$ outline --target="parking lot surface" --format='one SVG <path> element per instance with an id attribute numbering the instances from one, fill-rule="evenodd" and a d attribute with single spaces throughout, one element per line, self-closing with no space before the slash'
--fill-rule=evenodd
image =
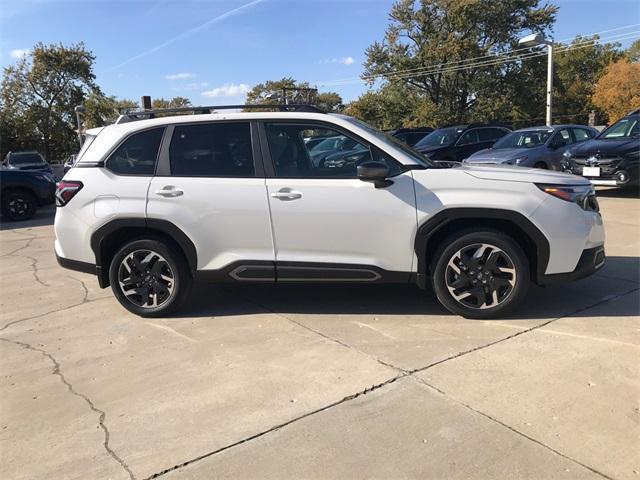
<path id="1" fill-rule="evenodd" d="M 53 208 L 46 209 L 27 223 L 1 225 L 0 245 L 0 479 L 111 478 L 115 479 L 288 478 L 591 478 L 640 479 L 640 200 L 611 189 L 598 191 L 607 231 L 607 265 L 593 277 L 570 284 L 532 290 L 524 307 L 515 317 L 494 321 L 468 320 L 448 314 L 431 294 L 410 286 L 198 286 L 188 309 L 175 318 L 141 319 L 121 308 L 109 290 L 99 290 L 95 277 L 59 268 L 53 255 Z"/>

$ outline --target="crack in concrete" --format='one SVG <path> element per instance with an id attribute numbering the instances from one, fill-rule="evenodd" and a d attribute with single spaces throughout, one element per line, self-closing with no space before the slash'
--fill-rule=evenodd
<path id="1" fill-rule="evenodd" d="M 0 255 L 0 257 L 15 256 L 15 252 L 16 253 L 29 247 L 30 245 L 37 237 L 31 237 L 27 239 L 26 240 L 26 244 L 11 251 L 11 252 Z"/>
<path id="2" fill-rule="evenodd" d="M 309 412 L 277 425 L 266 430 L 245 438 L 233 443 L 209 452 L 189 460 L 183 463 L 175 465 L 145 478 L 145 480 L 150 480 L 158 478 L 176 470 L 183 468 L 191 464 L 207 458 L 232 448 L 261 437 L 278 430 L 298 421 L 352 400 L 389 385 L 406 376 L 405 374 L 401 374 L 354 394 L 347 396 L 342 399 Z"/>
<path id="3" fill-rule="evenodd" d="M 60 380 L 66 387 L 70 393 L 82 399 L 88 405 L 89 409 L 99 415 L 98 420 L 99 427 L 103 430 L 104 436 L 103 446 L 108 455 L 116 461 L 127 473 L 132 480 L 136 480 L 132 471 L 123 459 L 119 457 L 109 445 L 110 433 L 105 423 L 106 416 L 106 412 L 96 407 L 92 400 L 87 396 L 77 391 L 73 386 L 66 378 L 61 369 L 61 366 L 54 356 L 43 349 L 35 347 L 27 343 L 15 340 L 4 338 L 0 338 L 0 340 L 17 345 L 30 351 L 38 352 L 50 361 L 53 365 L 53 369 L 52 374 L 58 376 Z"/>
<path id="4" fill-rule="evenodd" d="M 403 374 L 409 373 L 408 371 L 384 361 L 375 356 L 361 350 L 328 335 L 318 330 L 312 328 L 298 321 L 272 309 L 261 303 L 242 295 L 235 294 L 239 296 L 248 302 L 280 317 L 296 325 L 332 342 L 341 346 L 357 352 L 370 358 L 384 366 L 391 368 Z"/>
<path id="5" fill-rule="evenodd" d="M 14 253 L 10 256 L 17 257 L 25 258 L 32 261 L 30 266 L 32 269 L 32 274 L 35 280 L 40 284 L 46 287 L 50 287 L 50 285 L 40 279 L 39 275 L 38 266 L 38 260 L 34 257 L 29 256 L 20 254 L 20 255 Z"/>
<path id="6" fill-rule="evenodd" d="M 304 325 L 247 298 L 239 295 L 247 301 L 279 316 L 342 346 L 352 349 L 370 357 L 382 364 L 400 372 L 400 374 L 386 381 L 327 405 L 243 439 L 168 468 L 149 476 L 145 480 L 155 479 L 199 461 L 278 430 L 298 421 L 329 409 L 391 384 L 402 378 L 411 377 L 444 395 L 445 393 L 433 386 L 428 384 L 414 374 L 428 369 L 454 359 L 492 346 L 541 328 L 563 318 L 571 316 L 640 290 L 640 288 L 635 288 L 619 294 L 608 296 L 590 305 L 583 307 L 559 317 L 555 318 L 495 341 L 464 351 L 423 367 L 411 370 L 405 370 L 386 363 L 341 341 L 335 339 Z M 448 397 L 475 412 L 497 423 L 519 435 L 535 443 L 544 447 L 562 457 L 582 466 L 608 480 L 615 480 L 605 474 L 574 459 L 556 450 L 502 422 L 488 415 L 452 398 Z"/>
<path id="7" fill-rule="evenodd" d="M 451 396 L 436 386 L 432 385 L 420 378 L 410 375 L 411 378 L 423 384 L 429 388 L 437 392 L 447 398 L 475 413 L 484 417 L 500 425 L 510 431 L 550 451 L 563 458 L 583 467 L 584 468 L 608 480 L 615 480 L 606 474 L 567 455 L 513 427 L 482 411 L 478 410 L 456 398 Z"/>

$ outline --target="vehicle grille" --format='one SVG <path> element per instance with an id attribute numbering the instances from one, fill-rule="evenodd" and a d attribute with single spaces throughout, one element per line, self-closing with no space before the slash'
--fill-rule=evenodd
<path id="1" fill-rule="evenodd" d="M 603 166 L 607 165 L 616 164 L 621 160 L 621 157 L 614 155 L 604 155 L 599 157 L 598 158 L 598 166 Z M 586 160 L 592 156 L 574 156 L 570 158 L 578 165 L 583 166 L 590 166 L 590 163 Z"/>
<path id="2" fill-rule="evenodd" d="M 601 177 L 609 177 L 615 174 L 622 159 L 622 158 L 616 155 L 604 155 L 599 157 L 596 165 L 592 165 L 594 166 L 600 167 L 601 173 Z M 571 158 L 571 169 L 574 174 L 582 175 L 583 167 L 593 166 L 586 160 L 592 156 L 575 156 Z"/>

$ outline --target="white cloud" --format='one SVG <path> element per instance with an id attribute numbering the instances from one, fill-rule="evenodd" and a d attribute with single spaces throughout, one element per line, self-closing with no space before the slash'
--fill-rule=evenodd
<path id="1" fill-rule="evenodd" d="M 201 93 L 202 96 L 210 98 L 227 97 L 235 97 L 239 96 L 244 95 L 252 89 L 249 85 L 241 83 L 239 84 L 229 83 L 231 84 L 225 84 L 221 86 Z"/>
<path id="2" fill-rule="evenodd" d="M 196 74 L 192 73 L 188 73 L 182 72 L 184 73 L 169 74 L 165 75 L 165 79 L 173 81 L 174 80 L 181 80 L 192 79 L 196 77 Z"/>
<path id="3" fill-rule="evenodd" d="M 27 55 L 31 52 L 27 49 L 15 49 L 10 51 L 10 57 L 14 59 L 19 59 Z"/>
<path id="4" fill-rule="evenodd" d="M 350 56 L 346 56 L 348 57 L 335 58 L 327 59 L 319 61 L 318 63 L 323 64 L 338 64 L 347 65 L 347 66 L 352 64 L 356 61 Z"/>

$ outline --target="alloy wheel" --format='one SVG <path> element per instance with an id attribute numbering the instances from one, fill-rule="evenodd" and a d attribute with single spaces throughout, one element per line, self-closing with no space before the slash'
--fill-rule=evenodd
<path id="1" fill-rule="evenodd" d="M 126 256 L 120 264 L 118 271 L 118 280 L 121 291 L 130 302 L 139 307 L 146 308 L 155 308 L 163 305 L 169 301 L 174 293 L 175 283 L 174 273 L 168 262 L 159 253 L 149 250 L 135 250 Z"/>
<path id="2" fill-rule="evenodd" d="M 29 205 L 27 200 L 22 197 L 18 196 L 19 197 L 13 197 L 8 203 L 8 208 L 12 215 L 17 217 L 21 217 L 25 215 L 29 209 Z"/>
<path id="3" fill-rule="evenodd" d="M 447 288 L 453 299 L 466 307 L 477 309 L 493 308 L 501 304 L 508 298 L 515 288 L 517 277 L 515 264 L 505 251 L 494 245 L 483 243 L 476 243 L 462 248 L 452 255 L 445 270 L 445 280 Z"/>

